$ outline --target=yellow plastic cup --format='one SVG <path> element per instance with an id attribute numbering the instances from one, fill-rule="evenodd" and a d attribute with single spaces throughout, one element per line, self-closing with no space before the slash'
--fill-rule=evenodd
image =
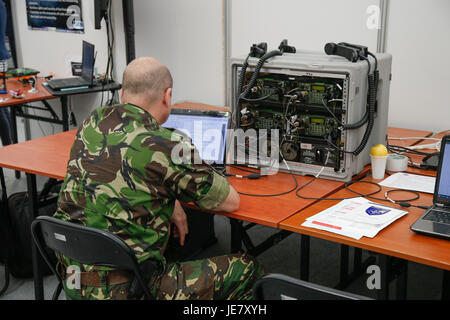
<path id="1" fill-rule="evenodd" d="M 385 145 L 380 144 L 373 147 L 370 152 L 372 171 L 372 175 L 373 179 L 378 180 L 383 179 L 385 175 L 386 166 L 388 155 L 388 151 Z"/>

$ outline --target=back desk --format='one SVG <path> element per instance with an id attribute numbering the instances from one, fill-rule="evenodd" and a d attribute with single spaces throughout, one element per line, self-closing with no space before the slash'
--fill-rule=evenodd
<path id="1" fill-rule="evenodd" d="M 316 203 L 292 216 L 280 223 L 280 228 L 299 233 L 371 251 L 427 265 L 446 270 L 450 270 L 450 241 L 442 239 L 430 237 L 418 234 L 410 230 L 410 226 L 424 213 L 423 209 L 416 208 L 412 207 L 406 210 L 410 212 L 381 231 L 373 239 L 364 237 L 359 240 L 356 240 L 329 232 L 301 226 L 306 219 L 338 203 L 340 201 L 330 200 L 324 200 Z M 377 190 L 375 186 L 362 183 L 358 183 L 351 186 L 352 189 L 363 194 L 366 194 Z M 432 202 L 432 195 L 421 193 L 420 199 L 412 202 L 412 204 L 429 206 Z M 330 198 L 344 198 L 353 197 L 356 195 L 345 189 L 334 193 Z M 392 199 L 404 199 L 411 198 L 411 193 L 399 193 L 392 194 Z M 381 191 L 374 195 L 374 197 L 383 199 L 386 191 L 393 189 L 384 187 Z M 373 200 L 375 202 L 379 202 L 384 205 L 395 207 L 401 209 L 400 205 L 395 205 L 391 203 Z M 380 182 L 380 180 L 374 180 L 369 176 L 366 181 Z"/>

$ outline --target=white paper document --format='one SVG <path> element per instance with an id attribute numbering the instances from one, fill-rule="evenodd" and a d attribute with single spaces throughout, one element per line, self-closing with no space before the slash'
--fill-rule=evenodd
<path id="1" fill-rule="evenodd" d="M 417 175 L 405 173 L 397 173 L 392 175 L 380 183 L 378 183 L 382 186 L 394 188 L 412 190 L 420 192 L 429 193 L 433 194 L 434 193 L 436 178 L 427 176 Z"/>
<path id="2" fill-rule="evenodd" d="M 364 236 L 372 238 L 380 231 L 396 220 L 409 212 L 402 210 L 376 203 L 371 202 L 365 198 L 346 199 L 336 205 L 325 210 L 309 218 L 302 226 L 323 230 L 350 237 L 359 240 Z"/>

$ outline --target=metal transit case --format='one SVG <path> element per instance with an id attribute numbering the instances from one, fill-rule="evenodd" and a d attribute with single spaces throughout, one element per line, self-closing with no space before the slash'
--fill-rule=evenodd
<path id="1" fill-rule="evenodd" d="M 295 53 L 283 53 L 263 61 L 257 57 L 249 57 L 235 58 L 231 60 L 231 82 L 232 128 L 244 134 L 244 139 L 233 138 L 234 147 L 230 149 L 236 164 L 255 165 L 259 167 L 273 166 L 273 161 L 263 161 L 259 158 L 256 164 L 251 162 L 249 155 L 258 147 L 258 157 L 262 154 L 266 157 L 278 145 L 277 170 L 284 172 L 290 172 L 302 175 L 313 175 L 328 179 L 349 182 L 354 175 L 361 173 L 365 165 L 370 163 L 369 149 L 375 145 L 380 144 L 387 145 L 388 112 L 392 57 L 388 54 L 375 54 L 376 60 L 372 57 L 353 62 L 339 56 L 328 55 L 324 53 L 303 51 Z M 245 160 L 235 151 L 239 146 L 244 148 Z M 263 138 L 268 141 L 260 143 Z"/>

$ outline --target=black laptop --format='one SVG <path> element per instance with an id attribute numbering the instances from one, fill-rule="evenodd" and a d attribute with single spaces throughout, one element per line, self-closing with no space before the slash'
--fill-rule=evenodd
<path id="1" fill-rule="evenodd" d="M 80 77 L 75 77 L 62 79 L 48 80 L 47 83 L 49 87 L 55 90 L 59 90 L 75 88 L 87 86 L 90 87 L 93 85 L 94 70 L 95 60 L 95 46 L 83 40 L 82 57 L 82 72 Z"/>
<path id="2" fill-rule="evenodd" d="M 230 112 L 181 109 L 172 109 L 171 114 L 166 122 L 162 126 L 166 128 L 178 130 L 187 135 L 199 152 L 201 158 L 217 170 L 222 171 L 225 169 L 226 147 L 230 116 Z"/>
<path id="3" fill-rule="evenodd" d="M 427 235 L 449 239 L 450 239 L 450 135 L 443 137 L 441 148 L 439 164 L 437 175 L 432 208 L 430 209 L 414 223 L 411 227 L 413 231 Z"/>

